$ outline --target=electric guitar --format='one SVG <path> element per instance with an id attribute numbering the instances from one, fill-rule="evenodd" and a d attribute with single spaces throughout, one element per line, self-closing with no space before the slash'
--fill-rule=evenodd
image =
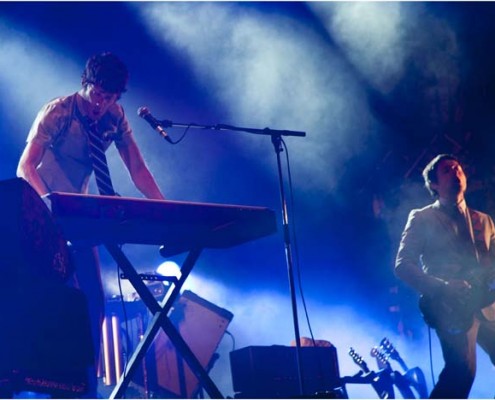
<path id="1" fill-rule="evenodd" d="M 468 271 L 457 277 L 468 282 L 471 287 L 464 297 L 448 295 L 441 291 L 434 295 L 429 296 L 425 295 L 421 295 L 419 302 L 419 306 L 425 322 L 432 328 L 451 332 L 459 332 L 466 331 L 471 325 L 475 315 L 482 317 L 481 309 L 495 302 L 495 268 L 489 267 L 477 267 Z"/>
<path id="2" fill-rule="evenodd" d="M 362 356 L 361 356 L 351 347 L 348 353 L 356 364 L 360 367 L 361 371 L 353 377 L 342 377 L 342 383 L 366 384 L 370 384 L 378 395 L 380 399 L 394 399 L 395 397 L 391 373 L 392 372 L 389 368 L 381 370 L 377 372 L 370 370 L 367 365 Z"/>
<path id="3" fill-rule="evenodd" d="M 379 347 L 376 346 L 372 348 L 370 353 L 372 357 L 376 358 L 377 364 L 379 368 L 383 371 L 389 371 L 389 375 L 392 383 L 399 391 L 403 399 L 414 399 L 415 397 L 410 387 L 410 382 L 406 376 L 397 371 L 393 371 L 389 361 L 391 355 L 383 353 Z"/>
<path id="4" fill-rule="evenodd" d="M 428 397 L 428 393 L 427 389 L 426 380 L 423 371 L 419 367 L 409 368 L 396 349 L 386 336 L 380 343 L 380 350 L 387 356 L 398 363 L 404 372 L 404 378 L 408 385 L 412 387 L 417 393 L 419 398 L 424 399 Z"/>

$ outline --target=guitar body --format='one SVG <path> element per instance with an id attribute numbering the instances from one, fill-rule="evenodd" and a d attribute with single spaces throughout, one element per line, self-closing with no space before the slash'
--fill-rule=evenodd
<path id="1" fill-rule="evenodd" d="M 472 324 L 477 308 L 456 299 L 447 299 L 443 296 L 429 296 L 421 295 L 419 302 L 419 306 L 424 320 L 429 327 L 442 331 L 456 332 L 467 331 Z"/>
<path id="2" fill-rule="evenodd" d="M 495 269 L 479 267 L 471 270 L 459 278 L 468 282 L 471 286 L 469 292 L 463 297 L 448 296 L 442 293 L 431 296 L 421 295 L 419 302 L 419 307 L 426 323 L 431 327 L 438 330 L 454 333 L 466 331 L 471 327 L 475 316 L 483 318 L 481 310 L 495 302 Z"/>

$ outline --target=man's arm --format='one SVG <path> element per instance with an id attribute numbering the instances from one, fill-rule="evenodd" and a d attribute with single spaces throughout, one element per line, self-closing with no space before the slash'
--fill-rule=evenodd
<path id="1" fill-rule="evenodd" d="M 447 282 L 424 272 L 420 265 L 420 256 L 423 254 L 425 243 L 424 227 L 421 222 L 421 217 L 417 210 L 413 210 L 410 214 L 402 235 L 396 259 L 395 268 L 395 274 L 400 279 L 420 293 L 425 294 L 432 294 L 445 287 Z"/>
<path id="2" fill-rule="evenodd" d="M 133 140 L 128 145 L 118 148 L 119 153 L 130 174 L 132 181 L 141 193 L 148 198 L 153 199 L 165 199 L 154 179 L 145 162 L 137 145 Z"/>
<path id="3" fill-rule="evenodd" d="M 37 167 L 40 163 L 44 154 L 45 150 L 43 145 L 34 140 L 30 140 L 27 144 L 21 156 L 17 170 L 17 176 L 26 180 L 35 190 L 41 196 L 48 194 L 48 190 L 37 171 Z"/>

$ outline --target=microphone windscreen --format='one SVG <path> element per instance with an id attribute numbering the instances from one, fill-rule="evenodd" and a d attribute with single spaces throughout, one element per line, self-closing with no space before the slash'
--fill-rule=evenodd
<path id="1" fill-rule="evenodd" d="M 143 117 L 150 114 L 150 113 L 147 107 L 140 107 L 137 111 L 138 116 Z"/>

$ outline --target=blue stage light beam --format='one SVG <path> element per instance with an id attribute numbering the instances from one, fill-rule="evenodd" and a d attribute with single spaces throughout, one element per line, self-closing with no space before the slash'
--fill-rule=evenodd
<path id="1" fill-rule="evenodd" d="M 225 117 L 239 126 L 276 128 L 307 131 L 307 138 L 289 139 L 293 166 L 298 174 L 298 187 L 304 190 L 332 191 L 342 174 L 342 165 L 346 165 L 350 158 L 366 150 L 370 151 L 373 119 L 370 115 L 362 89 L 324 37 L 312 25 L 289 16 L 266 12 L 261 4 L 257 7 L 245 7 L 236 3 L 151 3 L 135 5 L 150 33 L 160 45 L 179 55 L 189 67 L 198 81 L 223 109 Z M 241 151 L 256 155 L 256 165 L 275 175 L 273 150 L 270 144 L 255 135 L 237 135 L 236 140 Z"/>

